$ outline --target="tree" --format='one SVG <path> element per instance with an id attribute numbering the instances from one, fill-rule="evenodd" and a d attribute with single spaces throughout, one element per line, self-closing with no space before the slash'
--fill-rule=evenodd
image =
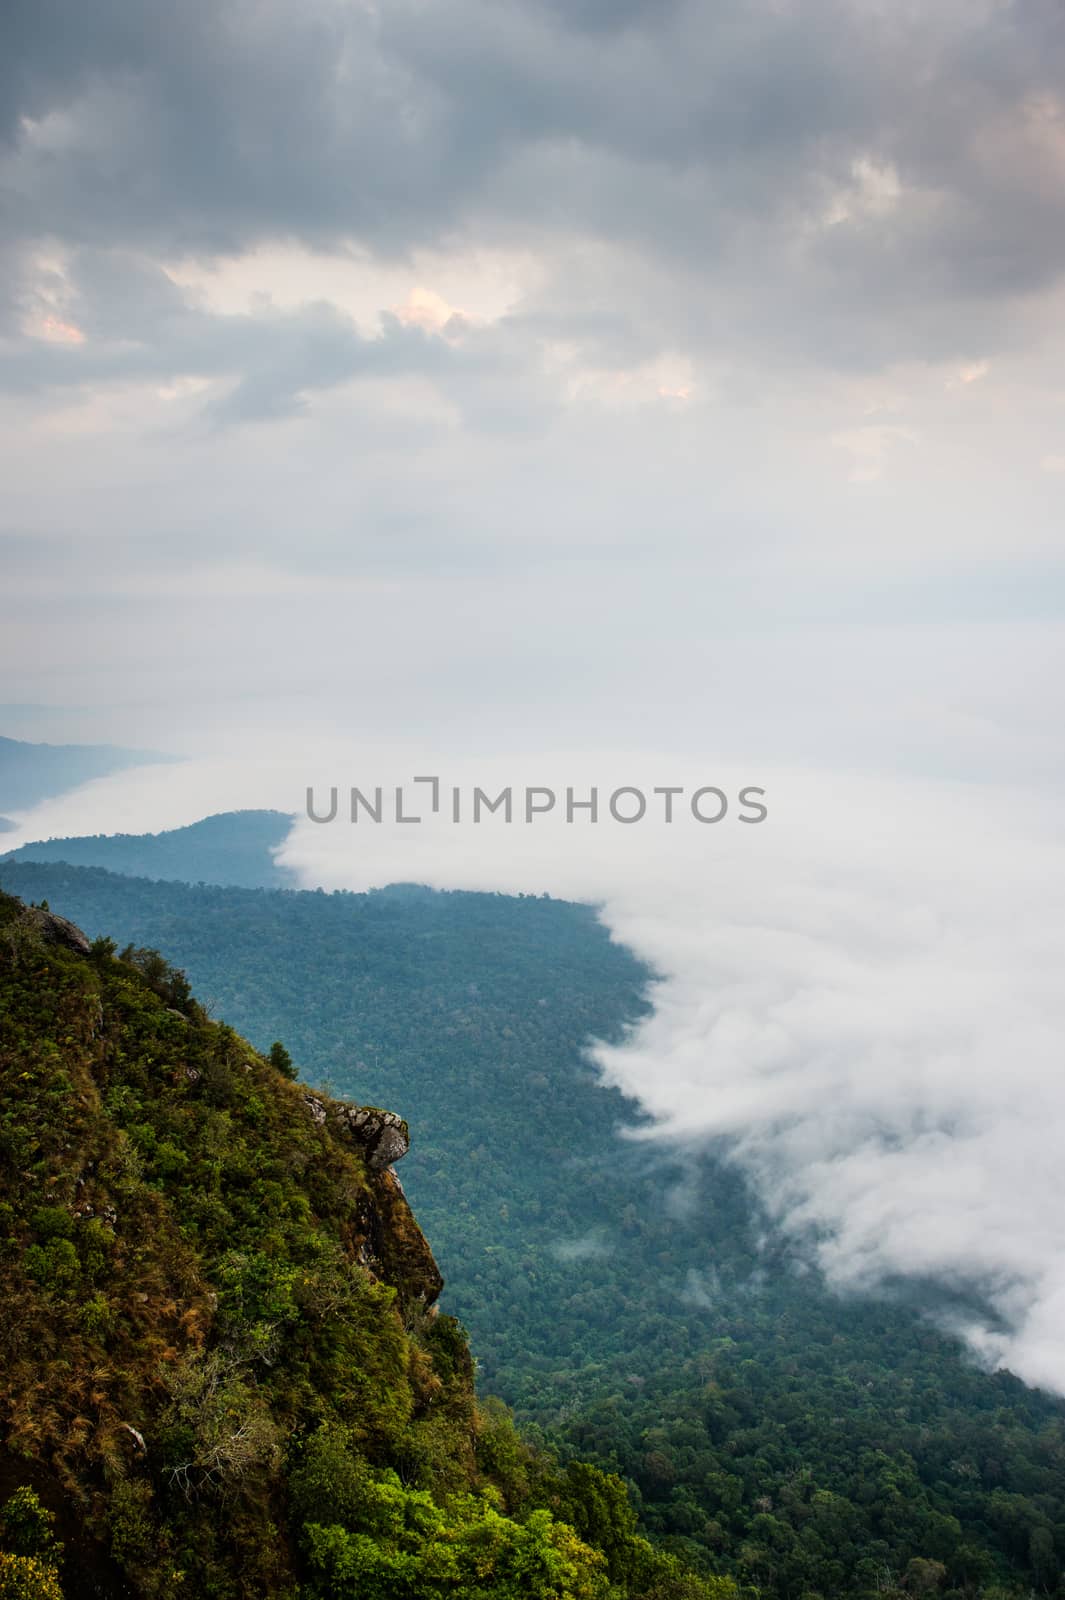
<path id="1" fill-rule="evenodd" d="M 297 1075 L 290 1054 L 281 1041 L 276 1041 L 270 1046 L 269 1057 L 270 1064 L 285 1077 L 291 1079 L 295 1079 Z"/>

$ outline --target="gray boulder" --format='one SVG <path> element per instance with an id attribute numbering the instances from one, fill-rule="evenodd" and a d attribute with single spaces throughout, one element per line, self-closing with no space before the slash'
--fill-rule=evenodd
<path id="1" fill-rule="evenodd" d="M 35 931 L 46 943 L 61 945 L 83 955 L 88 955 L 91 950 L 91 943 L 83 931 L 70 921 L 42 907 L 26 907 L 20 920 Z"/>
<path id="2" fill-rule="evenodd" d="M 363 1148 L 368 1166 L 373 1170 L 382 1170 L 402 1158 L 409 1151 L 410 1141 L 407 1123 L 395 1113 L 377 1108 L 343 1104 L 335 1111 L 336 1119 L 354 1141 Z"/>

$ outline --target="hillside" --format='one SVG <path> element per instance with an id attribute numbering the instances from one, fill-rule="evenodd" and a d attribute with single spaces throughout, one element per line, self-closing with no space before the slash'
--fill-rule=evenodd
<path id="1" fill-rule="evenodd" d="M 0 812 L 23 810 L 45 799 L 59 795 L 88 781 L 130 767 L 167 761 L 172 758 L 158 753 L 111 746 L 59 745 L 26 742 L 0 736 Z"/>
<path id="2" fill-rule="evenodd" d="M 0 895 L 0 1423 L 0 1595 L 11 1596 L 277 1597 L 508 1600 L 728 1600 L 729 1582 L 700 1583 L 637 1537 L 621 1483 L 574 1464 L 564 1471 L 520 1444 L 502 1412 L 478 1406 L 464 1333 L 452 1317 L 435 1314 L 442 1279 L 390 1165 L 407 1151 L 408 1131 L 400 1117 L 310 1093 L 195 1002 L 183 977 L 152 952 L 120 960 L 107 939 L 90 943 L 72 923 Z"/>
<path id="3" fill-rule="evenodd" d="M 685 1558 L 782 1596 L 883 1594 L 929 1577 L 942 1594 L 1056 1592 L 1065 1545 L 1065 1407 L 1004 1373 L 982 1374 L 919 1305 L 896 1298 L 838 1300 L 777 1237 L 727 1160 L 662 1149 L 618 1134 L 639 1127 L 635 1109 L 597 1083 L 581 1052 L 589 1035 L 614 1036 L 643 1006 L 648 973 L 608 936 L 590 909 L 545 899 L 398 889 L 367 895 L 274 893 L 145 884 L 86 869 L 0 865 L 0 883 L 68 909 L 85 925 L 139 944 L 163 945 L 261 1049 L 283 1038 L 308 1079 L 362 1102 L 401 1106 L 414 1140 L 403 1179 L 449 1281 L 442 1304 L 470 1328 L 486 1384 L 563 1445 L 628 1479 L 647 1527 Z M 934 1286 L 939 1308 L 949 1305 L 949 1286 Z"/>
<path id="4" fill-rule="evenodd" d="M 215 815 L 181 828 L 141 835 L 123 834 L 55 838 L 27 843 L 0 857 L 0 861 L 66 862 L 82 866 L 98 866 L 123 875 L 245 887 L 295 887 L 294 875 L 274 864 L 272 852 L 285 840 L 292 820 L 285 812 L 248 810 Z"/>

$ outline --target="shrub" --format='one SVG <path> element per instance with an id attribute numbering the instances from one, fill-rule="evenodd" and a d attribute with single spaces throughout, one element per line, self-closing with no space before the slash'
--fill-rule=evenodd
<path id="1" fill-rule="evenodd" d="M 164 1459 L 171 1482 L 190 1498 L 201 1491 L 228 1491 L 254 1470 L 273 1469 L 278 1459 L 277 1433 L 262 1398 L 241 1378 L 238 1362 L 217 1351 L 204 1356 L 196 1352 L 182 1358 L 168 1374 L 171 1402 L 164 1416 L 161 1434 Z"/>
<path id="2" fill-rule="evenodd" d="M 0 1553 L 0 1600 L 64 1600 L 56 1568 L 35 1557 Z"/>
<path id="3" fill-rule="evenodd" d="M 43 1556 L 58 1558 L 62 1550 L 53 1533 L 55 1515 L 43 1506 L 34 1490 L 24 1485 L 15 1491 L 0 1510 L 0 1546 L 10 1553 L 21 1556 Z"/>
<path id="4" fill-rule="evenodd" d="M 80 1275 L 80 1265 L 75 1247 L 68 1238 L 54 1238 L 45 1246 L 33 1244 L 26 1249 L 23 1260 L 25 1269 L 31 1278 L 44 1288 L 65 1289 L 76 1283 Z"/>

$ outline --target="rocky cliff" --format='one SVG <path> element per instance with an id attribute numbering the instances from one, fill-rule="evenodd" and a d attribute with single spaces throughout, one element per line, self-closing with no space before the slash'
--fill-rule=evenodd
<path id="1" fill-rule="evenodd" d="M 268 1593 L 283 1582 L 290 1556 L 285 1539 L 268 1539 L 250 1563 L 245 1535 L 281 1492 L 287 1438 L 329 1415 L 353 1429 L 368 1460 L 386 1461 L 396 1446 L 419 1453 L 446 1413 L 456 1460 L 472 1476 L 476 1427 L 470 1361 L 456 1325 L 433 1314 L 443 1279 L 391 1168 L 408 1150 L 407 1125 L 394 1113 L 343 1103 L 289 1081 L 239 1035 L 205 1015 L 180 976 L 153 952 L 128 952 L 125 961 L 53 912 L 0 896 L 0 1238 L 4 1241 L 0 1330 L 0 1494 L 19 1480 L 36 1486 L 82 1554 L 67 1580 L 70 1593 L 197 1593 L 191 1574 L 211 1571 L 219 1592 Z M 229 1503 L 224 1523 L 214 1514 L 220 1496 Z"/>

